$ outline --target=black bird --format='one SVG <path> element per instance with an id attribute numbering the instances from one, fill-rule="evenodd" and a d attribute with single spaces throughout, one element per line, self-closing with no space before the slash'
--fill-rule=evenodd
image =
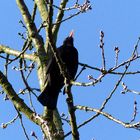
<path id="1" fill-rule="evenodd" d="M 64 79 L 62 75 L 54 57 L 54 55 L 50 60 L 47 66 L 47 72 L 46 70 L 47 75 L 46 82 L 47 82 L 46 86 L 42 92 L 39 96 L 38 99 L 40 103 L 44 106 L 47 106 L 48 109 L 52 109 L 52 110 L 56 108 L 57 102 L 58 97 L 59 93 L 64 85 Z M 57 51 L 59 55 L 66 67 L 68 75 L 71 80 L 74 79 L 75 76 L 78 68 L 78 52 L 76 48 L 74 47 L 73 38 L 73 32 L 71 32 L 69 36 L 64 40 L 63 45 L 58 48 L 57 47 Z"/>

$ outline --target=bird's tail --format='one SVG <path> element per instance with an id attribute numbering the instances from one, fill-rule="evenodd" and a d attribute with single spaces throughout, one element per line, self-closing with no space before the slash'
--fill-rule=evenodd
<path id="1" fill-rule="evenodd" d="M 38 97 L 38 101 L 44 106 L 47 106 L 47 108 L 52 110 L 56 108 L 57 103 L 58 95 L 55 94 L 55 96 L 52 94 L 47 94 L 46 92 L 42 92 Z"/>

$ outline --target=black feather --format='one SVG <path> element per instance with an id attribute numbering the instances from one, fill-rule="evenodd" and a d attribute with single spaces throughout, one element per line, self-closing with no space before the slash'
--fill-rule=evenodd
<path id="1" fill-rule="evenodd" d="M 48 63 L 47 68 L 47 75 L 46 79 L 47 84 L 46 86 L 38 98 L 39 102 L 44 106 L 47 106 L 48 109 L 55 109 L 57 105 L 57 101 L 59 93 L 61 89 L 64 85 L 64 79 L 62 75 L 61 73 L 60 75 L 60 70 L 56 61 L 54 57 L 52 57 Z M 74 47 L 73 42 L 73 37 L 67 37 L 64 41 L 62 46 L 60 46 L 57 50 L 62 60 L 66 66 L 68 74 L 70 79 L 74 79 L 75 76 L 78 68 L 78 52 L 76 48 Z"/>

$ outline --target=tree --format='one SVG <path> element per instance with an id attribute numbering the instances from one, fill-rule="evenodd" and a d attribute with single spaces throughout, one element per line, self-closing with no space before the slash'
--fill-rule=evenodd
<path id="1" fill-rule="evenodd" d="M 134 123 L 137 115 L 137 101 L 134 101 L 134 110 L 133 117 L 130 122 L 125 122 L 104 111 L 105 108 L 120 85 L 124 77 L 134 74 L 139 74 L 139 71 L 129 71 L 129 68 L 132 64 L 132 62 L 137 62 L 139 58 L 138 49 L 140 40 L 138 39 L 130 57 L 126 60 L 124 60 L 120 63 L 118 62 L 119 52 L 119 47 L 115 47 L 115 64 L 109 68 L 107 67 L 106 60 L 104 45 L 104 33 L 102 30 L 100 33 L 100 47 L 101 53 L 102 67 L 94 67 L 84 63 L 79 62 L 79 67 L 81 68 L 78 73 L 76 79 L 80 77 L 86 69 L 90 69 L 97 72 L 97 78 L 93 78 L 96 76 L 88 75 L 89 82 L 68 81 L 66 75 L 65 69 L 61 60 L 57 54 L 56 47 L 56 43 L 59 37 L 58 34 L 61 26 L 63 22 L 68 21 L 72 18 L 91 9 L 90 1 L 86 0 L 81 4 L 78 0 L 70 3 L 74 6 L 66 8 L 67 3 L 68 5 L 68 0 L 62 0 L 59 6 L 52 0 L 47 1 L 43 0 L 37 0 L 33 1 L 34 5 L 33 9 L 32 14 L 24 1 L 16 0 L 18 6 L 23 18 L 20 22 L 27 34 L 19 33 L 24 43 L 20 51 L 15 50 L 4 45 L 0 45 L 0 58 L 2 62 L 5 61 L 5 69 L 4 73 L 0 71 L 0 84 L 2 88 L 1 93 L 6 93 L 5 100 L 11 100 L 17 113 L 16 117 L 8 123 L 3 123 L 1 127 L 6 128 L 10 124 L 14 122 L 19 118 L 27 140 L 29 137 L 23 124 L 23 119 L 22 119 L 24 115 L 31 121 L 36 124 L 41 128 L 42 132 L 40 131 L 44 136 L 44 139 L 54 140 L 63 139 L 71 134 L 73 140 L 77 140 L 81 138 L 80 137 L 78 129 L 82 127 L 93 120 L 101 115 L 127 128 L 139 129 L 140 122 Z M 32 105 L 37 102 L 36 98 L 45 85 L 46 67 L 48 60 L 51 55 L 54 55 L 57 60 L 59 66 L 65 79 L 65 88 L 67 88 L 66 100 L 67 102 L 69 117 L 66 117 L 66 114 L 59 115 L 58 110 L 51 111 L 44 107 L 44 112 L 42 116 L 37 110 L 37 106 Z M 98 109 L 92 107 L 80 105 L 75 105 L 73 96 L 72 92 L 69 87 L 72 85 L 79 86 L 78 88 L 91 86 L 95 86 L 102 83 L 102 80 L 106 77 L 112 76 L 110 75 L 115 75 L 120 76 L 116 83 L 114 87 L 109 87 L 111 90 L 101 105 Z M 24 85 L 21 89 L 19 94 L 12 85 L 14 84 L 9 81 L 10 75 L 8 75 L 8 70 L 9 65 L 15 63 L 20 67 L 13 67 L 13 69 L 19 71 L 22 77 L 20 81 L 22 80 Z M 79 119 L 74 113 L 78 110 L 96 112 L 93 116 L 79 125 L 77 125 L 77 120 Z M 37 72 L 39 83 L 40 88 L 33 88 L 31 83 L 32 79 L 31 73 L 35 73 L 34 69 L 37 69 Z M 125 83 L 122 83 L 123 90 L 122 93 L 124 94 L 130 92 L 139 94 L 140 93 L 129 89 Z M 64 134 L 64 130 L 62 121 L 63 121 L 69 124 L 71 129 L 68 133 Z M 42 20 L 38 29 L 35 20 L 38 12 Z M 30 104 L 27 103 L 26 95 L 29 95 Z M 31 135 L 38 139 L 36 133 L 33 131 Z M 65 15 L 67 11 L 70 11 L 71 15 L 67 17 Z M 56 16 L 54 12 L 58 12 Z M 73 13 L 74 10 L 77 13 Z M 54 21 L 55 15 L 56 19 Z"/>

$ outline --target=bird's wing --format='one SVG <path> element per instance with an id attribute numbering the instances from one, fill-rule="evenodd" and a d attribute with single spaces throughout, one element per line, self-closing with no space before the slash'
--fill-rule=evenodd
<path id="1" fill-rule="evenodd" d="M 46 74 L 50 73 L 51 70 L 54 63 L 54 57 L 52 56 L 49 60 L 46 67 Z"/>
<path id="2" fill-rule="evenodd" d="M 47 74 L 50 73 L 50 72 L 52 68 L 56 62 L 54 56 L 51 56 L 51 57 L 48 62 L 47 65 L 46 72 Z M 62 46 L 58 48 L 57 47 L 57 51 L 60 56 L 60 58 L 63 53 L 63 47 Z"/>
<path id="3" fill-rule="evenodd" d="M 63 47 L 64 46 L 61 46 L 57 48 L 57 51 L 61 58 L 61 54 L 62 55 L 64 50 Z"/>
<path id="4" fill-rule="evenodd" d="M 48 62 L 46 66 L 46 75 L 44 84 L 44 88 L 43 91 L 45 89 L 49 82 L 50 84 L 51 80 L 50 73 L 52 68 L 54 64 L 54 60 L 55 62 L 54 57 L 51 57 Z"/>

